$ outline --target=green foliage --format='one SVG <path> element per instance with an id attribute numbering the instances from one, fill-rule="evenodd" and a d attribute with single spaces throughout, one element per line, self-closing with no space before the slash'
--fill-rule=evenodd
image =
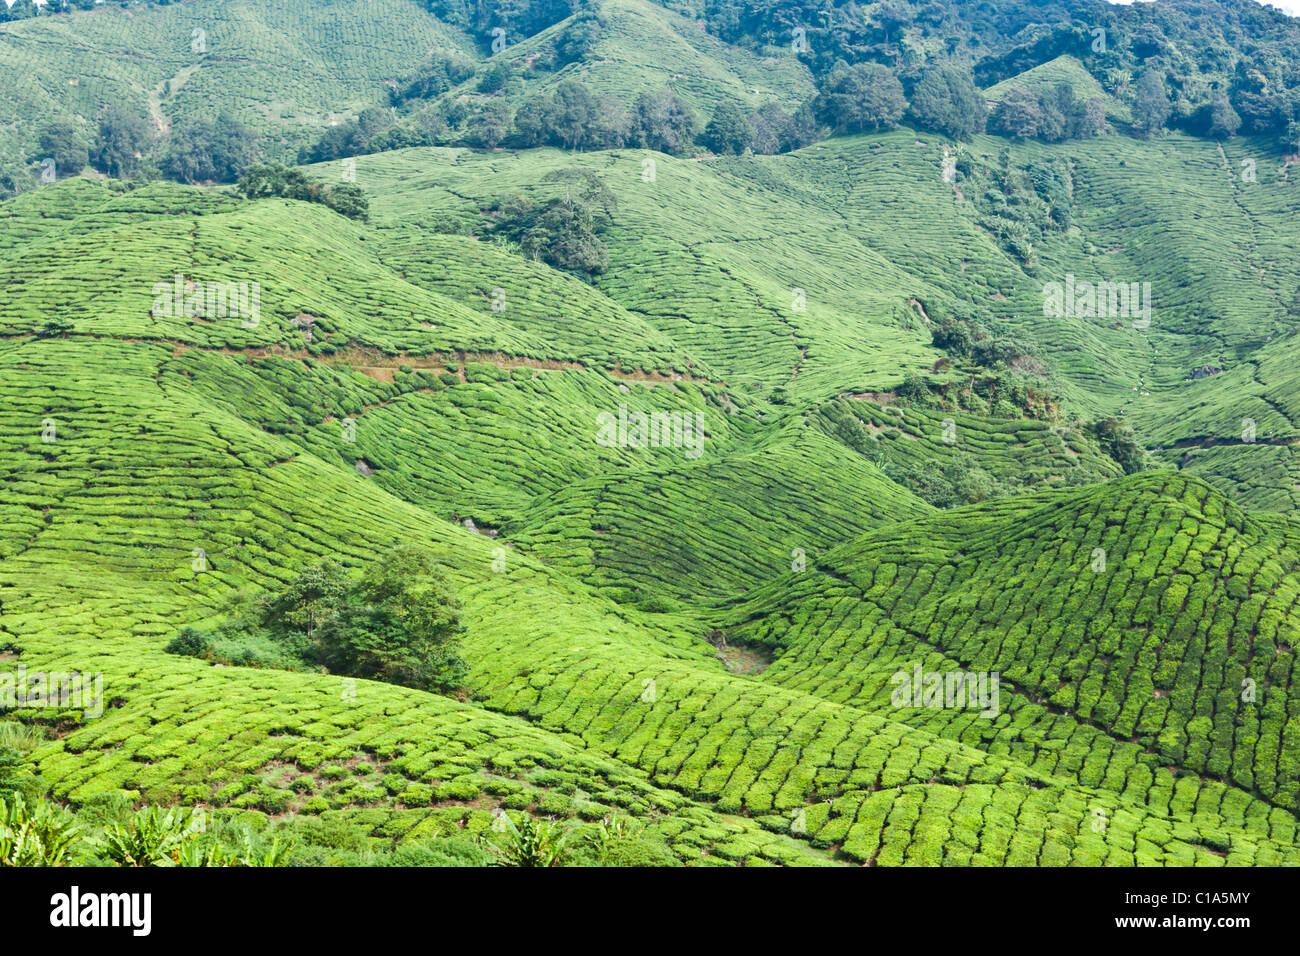
<path id="1" fill-rule="evenodd" d="M 996 105 L 990 117 L 990 132 L 1021 139 L 1038 138 L 1051 143 L 1098 135 L 1106 126 L 1104 102 L 1098 97 L 1085 100 L 1076 98 L 1073 88 L 1067 83 L 1059 83 L 1054 88 L 1036 93 L 1013 87 Z"/>
<path id="2" fill-rule="evenodd" d="M 152 807 L 135 814 L 127 824 L 112 824 L 105 830 L 102 840 L 102 853 L 113 865 L 125 867 L 179 866 L 185 845 L 194 841 L 197 834 L 191 814 L 176 808 L 165 810 L 158 807 Z M 197 856 L 188 853 L 186 858 L 192 865 L 203 865 Z"/>
<path id="3" fill-rule="evenodd" d="M 299 572 L 286 588 L 275 594 L 238 596 L 227 605 L 227 615 L 217 634 L 187 625 L 167 646 L 168 653 L 208 658 L 225 664 L 298 670 L 323 665 L 334 673 L 448 693 L 460 688 L 467 668 L 458 651 L 465 628 L 460 622 L 460 605 L 451 582 L 426 549 L 403 544 L 368 566 L 357 581 L 349 581 L 338 564 L 328 561 Z"/>
<path id="4" fill-rule="evenodd" d="M 189 120 L 173 128 L 166 152 L 160 164 L 161 171 L 171 178 L 188 183 L 219 182 L 234 182 L 253 164 L 257 150 L 252 132 L 230 114 L 221 114 L 214 118 Z"/>
<path id="5" fill-rule="evenodd" d="M 1111 416 L 1092 423 L 1089 428 L 1096 436 L 1105 452 L 1120 464 L 1126 474 L 1130 474 L 1143 470 L 1146 466 L 1146 453 L 1136 436 L 1130 423 L 1122 418 Z"/>
<path id="6" fill-rule="evenodd" d="M 77 176 L 89 164 L 89 149 L 78 125 L 68 120 L 61 120 L 51 124 L 41 134 L 38 143 L 40 157 L 54 159 L 56 176 Z"/>
<path id="7" fill-rule="evenodd" d="M 694 114 L 688 105 L 670 90 L 665 88 L 651 93 L 643 93 L 638 96 L 631 111 L 631 138 L 638 146 L 666 153 L 677 153 L 686 149 L 696 136 L 697 122 Z"/>
<path id="8" fill-rule="evenodd" d="M 393 94 L 394 105 L 399 105 L 413 99 L 427 99 L 439 96 L 473 76 L 474 70 L 472 63 L 459 57 L 441 55 L 434 53 L 430 63 L 424 65 Z M 339 134 L 331 141 L 337 143 L 342 141 L 344 134 Z"/>
<path id="9" fill-rule="evenodd" d="M 706 126 L 700 140 L 714 153 L 735 155 L 744 151 L 749 145 L 754 135 L 754 131 L 744 111 L 734 103 L 726 102 L 719 106 Z"/>
<path id="10" fill-rule="evenodd" d="M 814 104 L 817 119 L 838 133 L 854 133 L 895 127 L 907 108 L 903 86 L 890 70 L 877 64 L 858 64 L 851 66 L 839 61 L 821 82 Z"/>
<path id="11" fill-rule="evenodd" d="M 451 582 L 428 550 L 412 545 L 399 546 L 366 568 L 334 615 L 320 623 L 319 642 L 322 657 L 333 672 L 440 692 L 452 692 L 461 686 L 467 670 L 458 650 L 465 628 L 460 622 L 460 605 Z"/>
<path id="12" fill-rule="evenodd" d="M 567 843 L 569 834 L 562 826 L 551 820 L 539 822 L 524 814 L 517 825 L 503 814 L 497 819 L 505 822 L 504 826 L 494 831 L 485 844 L 494 857 L 493 865 L 501 867 L 556 867 L 564 865 L 568 852 Z"/>
<path id="13" fill-rule="evenodd" d="M 298 162 L 303 163 L 313 163 L 357 156 L 368 151 L 370 142 L 392 124 L 393 118 L 389 111 L 381 107 L 372 107 L 362 111 L 357 117 L 328 128 L 315 145 L 309 148 L 305 147 L 299 151 Z"/>
<path id="14" fill-rule="evenodd" d="M 498 204 L 498 217 L 492 228 L 493 234 L 506 237 L 517 243 L 524 254 L 560 269 L 581 274 L 597 274 L 608 264 L 608 251 L 599 236 L 611 222 L 616 203 L 612 194 L 597 174 L 579 171 L 575 176 L 552 176 L 551 179 L 567 183 L 564 197 L 554 197 L 539 205 L 523 195 L 511 197 Z"/>
<path id="15" fill-rule="evenodd" d="M 1133 108 L 1133 114 L 1140 130 L 1148 134 L 1154 133 L 1162 128 L 1172 113 L 1172 108 L 1165 90 L 1165 75 L 1156 67 L 1147 67 L 1138 80 Z"/>
<path id="16" fill-rule="evenodd" d="M 72 850 L 80 835 L 75 824 L 66 812 L 54 805 L 41 801 L 30 803 L 19 793 L 0 793 L 0 866 L 11 867 L 50 866 L 65 866 L 73 863 Z"/>
<path id="17" fill-rule="evenodd" d="M 940 132 L 955 139 L 968 139 L 974 134 L 984 132 L 987 113 L 986 103 L 968 71 L 954 65 L 934 66 L 923 72 L 911 95 L 909 114 L 918 126 Z"/>
<path id="18" fill-rule="evenodd" d="M 358 186 L 350 184 L 327 185 L 309 178 L 299 171 L 274 164 L 254 166 L 240 179 L 236 189 L 249 199 L 280 197 L 322 204 L 347 217 L 364 221 L 368 215 L 369 203 L 364 193 Z"/>
<path id="19" fill-rule="evenodd" d="M 150 150 L 153 138 L 147 120 L 143 117 L 116 106 L 109 106 L 99 121 L 98 137 L 90 155 L 91 163 L 100 171 L 117 178 L 129 178 L 140 172 L 144 161 Z"/>

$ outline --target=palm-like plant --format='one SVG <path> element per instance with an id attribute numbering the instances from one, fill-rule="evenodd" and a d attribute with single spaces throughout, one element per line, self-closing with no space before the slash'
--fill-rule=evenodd
<path id="1" fill-rule="evenodd" d="M 566 843 L 569 835 L 565 829 L 553 822 L 538 823 L 525 814 L 517 827 L 512 822 L 505 831 L 506 835 L 504 842 L 488 842 L 487 847 L 495 855 L 494 866 L 507 867 L 556 867 L 562 865 L 567 853 Z"/>
<path id="2" fill-rule="evenodd" d="M 71 848 L 80 838 L 79 830 L 69 815 L 59 808 L 42 801 L 30 806 L 20 793 L 15 792 L 7 798 L 0 798 L 0 866 L 61 866 L 70 864 Z"/>
<path id="3" fill-rule="evenodd" d="M 102 842 L 105 855 L 116 865 L 126 867 L 172 866 L 181 865 L 182 855 L 190 856 L 185 847 L 197 834 L 189 814 L 175 807 L 164 811 L 158 807 L 152 807 L 135 815 L 128 825 L 115 824 L 105 831 Z"/>

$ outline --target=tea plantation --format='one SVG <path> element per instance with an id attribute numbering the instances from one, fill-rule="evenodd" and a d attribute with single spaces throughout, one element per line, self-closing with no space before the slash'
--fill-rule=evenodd
<path id="1" fill-rule="evenodd" d="M 1300 260 L 1294 163 L 1269 136 L 1102 135 L 1055 144 L 975 134 L 964 140 L 907 127 L 829 138 L 777 155 L 417 146 L 301 166 L 320 183 L 355 183 L 369 204 L 366 217 L 283 196 L 249 199 L 237 187 L 73 175 L 0 201 L 0 798 L 12 751 L 28 794 L 105 833 L 144 807 L 199 809 L 260 852 L 296 864 L 487 865 L 492 841 L 551 822 L 572 837 L 568 863 L 598 865 L 1300 866 L 1300 684 L 1292 681 L 1300 623 Z M 237 112 L 282 160 L 386 96 L 434 51 L 475 65 L 446 98 L 477 105 L 489 61 L 519 68 L 515 99 L 554 93 L 565 78 L 625 99 L 668 84 L 703 118 L 727 101 L 797 107 L 817 91 L 808 61 L 726 42 L 686 16 L 640 0 L 610 0 L 591 55 L 558 71 L 529 72 L 571 22 L 566 18 L 487 55 L 489 39 L 406 0 L 372 0 L 344 18 L 335 3 L 198 1 L 37 17 L 0 25 L 0 60 L 28 78 L 0 95 L 0 163 L 29 163 L 38 132 L 21 118 L 52 112 L 89 122 L 105 102 L 131 103 L 163 128 L 218 108 Z M 351 578 L 401 545 L 425 548 L 447 572 L 467 677 L 451 694 L 335 673 L 323 665 L 168 652 L 183 627 L 221 628 L 234 601 L 280 595 L 329 561 Z M 600 269 L 561 269 L 507 227 L 573 211 L 583 189 L 603 197 Z M 1045 309 L 1049 285 L 1076 281 L 1148 284 L 1151 320 Z M 100 700 L 7 704 L 5 675 L 100 675 Z M 1078 59 L 1062 54 L 984 92 L 1095 80 Z M 1100 85 L 1112 123 L 1131 121 L 1129 106 Z"/>

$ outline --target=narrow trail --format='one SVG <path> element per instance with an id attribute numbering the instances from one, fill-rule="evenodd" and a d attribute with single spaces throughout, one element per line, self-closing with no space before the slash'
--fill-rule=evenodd
<path id="1" fill-rule="evenodd" d="M 465 382 L 464 368 L 467 363 L 488 364 L 503 369 L 527 368 L 550 371 L 603 372 L 619 380 L 637 382 L 651 386 L 684 382 L 711 385 L 725 389 L 727 384 L 685 373 L 668 374 L 640 369 L 627 370 L 617 363 L 613 367 L 599 368 L 571 360 L 541 359 L 496 352 L 475 352 L 455 350 L 430 354 L 413 354 L 406 351 L 387 353 L 375 347 L 350 344 L 327 355 L 313 355 L 306 348 L 292 349 L 279 345 L 238 347 L 198 345 L 173 339 L 106 335 L 94 333 L 74 333 L 61 338 L 78 339 L 83 338 L 170 347 L 177 359 L 190 350 L 256 359 L 275 358 L 297 361 L 310 360 L 321 365 L 352 368 L 379 381 L 393 381 L 395 371 L 403 366 L 424 370 L 450 371 L 452 362 L 459 366 L 456 374 Z M 0 341 L 37 340 L 32 333 L 0 335 Z"/>

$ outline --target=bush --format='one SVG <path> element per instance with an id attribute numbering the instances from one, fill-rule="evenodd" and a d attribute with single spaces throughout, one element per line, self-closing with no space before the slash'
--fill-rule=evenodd
<path id="1" fill-rule="evenodd" d="M 128 824 L 113 824 L 106 829 L 102 842 L 103 855 L 115 865 L 125 867 L 175 866 L 179 864 L 182 849 L 197 833 L 190 815 L 178 809 L 164 811 L 157 807 L 152 807 L 135 815 Z"/>
<path id="2" fill-rule="evenodd" d="M 211 632 L 186 625 L 166 646 L 166 652 L 183 656 L 200 657 L 207 657 L 212 651 L 215 637 Z"/>

